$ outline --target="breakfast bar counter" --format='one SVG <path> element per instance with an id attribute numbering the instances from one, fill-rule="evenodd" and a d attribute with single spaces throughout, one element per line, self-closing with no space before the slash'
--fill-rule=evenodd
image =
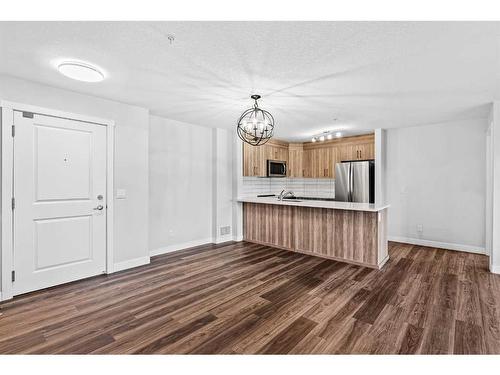
<path id="1" fill-rule="evenodd" d="M 274 197 L 242 197 L 237 200 L 243 203 L 243 224 L 244 240 L 250 242 L 276 247 L 288 250 L 379 269 L 388 261 L 387 241 L 387 213 L 388 205 L 377 206 L 373 204 L 298 199 L 281 201 Z"/>

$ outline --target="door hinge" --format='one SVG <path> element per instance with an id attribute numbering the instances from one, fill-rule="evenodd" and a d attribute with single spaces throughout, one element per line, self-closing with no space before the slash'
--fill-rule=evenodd
<path id="1" fill-rule="evenodd" d="M 34 116 L 35 115 L 31 112 L 22 112 L 22 116 L 25 118 L 33 118 Z"/>
<path id="2" fill-rule="evenodd" d="M 12 270 L 11 277 L 12 282 L 15 282 L 16 278 L 15 270 Z"/>
<path id="3" fill-rule="evenodd" d="M 12 210 L 16 209 L 15 208 L 15 199 L 16 198 L 12 197 L 11 204 Z"/>
<path id="4" fill-rule="evenodd" d="M 11 132 L 13 138 L 15 135 L 15 125 L 12 125 Z"/>

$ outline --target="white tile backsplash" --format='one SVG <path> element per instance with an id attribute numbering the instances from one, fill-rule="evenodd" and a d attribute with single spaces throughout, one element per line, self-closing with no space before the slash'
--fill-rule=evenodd
<path id="1" fill-rule="evenodd" d="M 329 198 L 335 198 L 335 179 L 289 178 L 270 178 L 248 177 L 243 177 L 242 192 L 241 190 L 240 195 L 247 196 L 262 194 L 278 194 L 284 189 L 288 191 L 293 191 L 296 196 L 318 197 Z"/>

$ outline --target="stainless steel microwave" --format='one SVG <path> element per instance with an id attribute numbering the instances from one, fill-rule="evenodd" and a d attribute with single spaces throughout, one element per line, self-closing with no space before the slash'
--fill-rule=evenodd
<path id="1" fill-rule="evenodd" d="M 286 161 L 271 160 L 267 160 L 267 176 L 270 177 L 286 177 L 287 169 Z"/>

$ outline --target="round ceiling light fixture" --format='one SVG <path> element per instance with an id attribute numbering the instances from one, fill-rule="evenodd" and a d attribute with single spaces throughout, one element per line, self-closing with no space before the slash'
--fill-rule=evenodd
<path id="1" fill-rule="evenodd" d="M 241 140 L 253 146 L 258 146 L 263 145 L 266 143 L 272 138 L 274 129 L 274 118 L 269 112 L 259 108 L 257 101 L 262 96 L 258 95 L 252 95 L 251 97 L 254 101 L 254 106 L 244 111 L 240 117 L 237 124 L 237 134 Z"/>
<path id="2" fill-rule="evenodd" d="M 71 61 L 67 61 L 59 64 L 58 69 L 60 73 L 69 78 L 85 82 L 100 82 L 104 80 L 105 76 L 98 68 L 87 63 L 81 62 Z"/>

